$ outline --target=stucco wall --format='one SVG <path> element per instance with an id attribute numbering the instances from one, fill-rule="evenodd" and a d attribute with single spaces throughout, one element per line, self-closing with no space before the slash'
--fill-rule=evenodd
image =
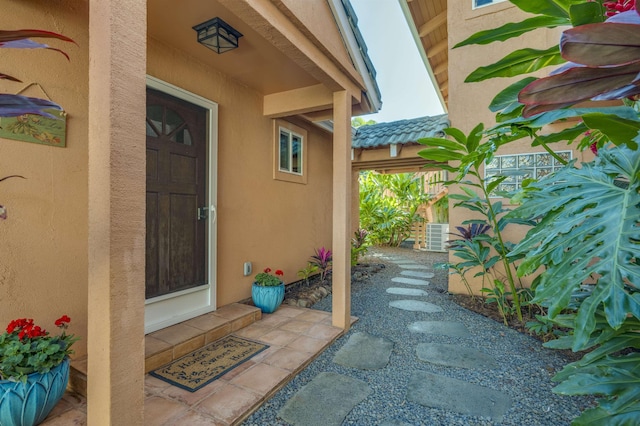
<path id="1" fill-rule="evenodd" d="M 558 42 L 561 29 L 549 30 L 539 29 L 517 38 L 482 46 L 475 45 L 449 50 L 449 117 L 452 127 L 460 128 L 466 134 L 479 123 L 484 122 L 486 128 L 495 124 L 495 114 L 488 110 L 488 106 L 495 95 L 510 84 L 525 77 L 520 75 L 512 78 L 496 78 L 474 83 L 464 83 L 465 78 L 478 67 L 492 64 L 517 49 L 528 48 L 545 49 Z M 533 15 L 526 14 L 508 2 L 500 3 L 472 10 L 471 0 L 448 0 L 448 21 L 449 47 L 453 46 L 478 31 L 495 28 L 509 22 L 518 22 Z M 511 143 L 500 149 L 499 154 L 542 152 L 542 147 L 531 147 L 530 141 L 524 140 Z M 449 202 L 450 230 L 464 221 L 477 217 L 469 210 L 453 207 L 453 201 Z M 526 232 L 526 228 L 510 225 L 503 234 L 507 241 L 518 242 Z M 456 293 L 466 293 L 467 290 L 457 275 L 451 275 L 449 282 L 449 291 Z M 472 279 L 474 273 L 470 271 L 467 275 L 475 292 L 479 293 L 482 283 L 480 279 Z M 582 161 L 593 158 L 589 153 L 574 152 L 573 157 Z M 547 75 L 554 67 L 547 67 L 533 75 L 542 76 Z M 567 150 L 572 148 L 557 143 L 554 148 L 558 150 Z M 450 194 L 461 193 L 459 187 L 451 187 Z M 461 260 L 451 254 L 450 261 L 456 263 Z M 508 200 L 502 199 L 507 207 L 516 207 L 508 205 Z M 522 281 L 526 285 L 530 284 L 529 278 Z"/>
<path id="2" fill-rule="evenodd" d="M 209 68 L 178 51 L 155 40 L 149 40 L 148 74 L 201 96 L 219 104 L 218 152 L 217 247 L 217 305 L 221 306 L 249 297 L 254 274 L 267 267 L 284 270 L 286 283 L 298 280 L 297 271 L 303 268 L 316 247 L 331 245 L 331 157 L 332 145 L 330 136 L 314 126 L 298 122 L 294 124 L 305 126 L 308 132 L 308 181 L 306 185 L 273 180 L 273 152 L 272 135 L 273 121 L 262 115 L 263 96 L 250 88 L 239 84 L 232 79 Z M 253 274 L 247 278 L 243 276 L 243 262 L 253 262 Z"/>
<path id="3" fill-rule="evenodd" d="M 70 62 L 59 53 L 49 50 L 0 49 L 1 71 L 20 78 L 23 84 L 0 80 L 0 93 L 16 93 L 29 83 L 38 82 L 50 97 L 67 111 L 67 148 L 61 148 L 17 141 L 0 138 L 0 176 L 15 174 L 24 175 L 27 179 L 11 179 L 0 183 L 0 203 L 8 208 L 8 219 L 0 222 L 0 322 L 2 329 L 11 319 L 26 317 L 31 318 L 50 331 L 55 331 L 53 321 L 65 313 L 72 318 L 71 331 L 83 338 L 74 346 L 78 355 L 86 353 L 87 265 L 87 148 L 88 33 L 86 25 L 88 6 L 86 1 L 63 0 L 54 2 L 3 2 L 3 30 L 32 28 L 58 32 L 74 39 L 77 45 L 56 40 L 39 40 L 69 53 Z M 40 89 L 33 87 L 23 94 L 29 96 L 47 98 Z"/>

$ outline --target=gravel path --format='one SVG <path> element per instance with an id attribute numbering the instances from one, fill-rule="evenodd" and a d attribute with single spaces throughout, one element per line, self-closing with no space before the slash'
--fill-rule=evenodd
<path id="1" fill-rule="evenodd" d="M 446 293 L 447 283 L 446 270 L 432 269 L 433 264 L 446 261 L 446 254 L 421 252 L 400 248 L 377 248 L 364 259 L 370 263 L 384 263 L 386 267 L 366 281 L 352 283 L 352 314 L 359 318 L 347 334 L 339 339 L 296 377 L 242 424 L 247 425 L 288 425 L 277 415 L 287 401 L 322 372 L 336 373 L 364 381 L 372 390 L 371 394 L 349 412 L 342 425 L 528 425 L 567 425 L 585 408 L 591 405 L 591 399 L 566 397 L 553 394 L 551 377 L 568 362 L 560 354 L 542 347 L 539 341 L 510 329 L 492 320 L 467 310 L 452 302 Z M 508 395 L 511 399 L 511 405 L 499 423 L 487 418 L 470 416 L 451 411 L 424 406 L 407 400 L 407 385 L 417 372 L 436 374 L 492 389 Z M 334 355 L 358 331 L 393 341 L 393 349 L 388 366 L 378 370 L 361 370 L 342 366 L 333 362 Z M 493 369 L 476 369 L 442 366 L 419 360 L 415 350 L 423 343 L 451 344 L 476 349 L 490 356 L 499 365 Z M 391 280 L 401 276 L 402 268 L 390 259 L 405 258 L 429 267 L 435 275 L 427 286 L 404 285 Z M 416 321 L 457 321 L 463 323 L 471 335 L 463 338 L 443 335 L 416 333 L 407 327 Z M 398 309 L 390 306 L 390 302 L 407 299 L 419 300 L 442 307 L 444 312 L 418 312 Z M 424 290 L 426 294 L 415 296 L 386 293 L 389 287 L 404 287 Z M 331 296 L 312 306 L 319 310 L 331 311 Z"/>

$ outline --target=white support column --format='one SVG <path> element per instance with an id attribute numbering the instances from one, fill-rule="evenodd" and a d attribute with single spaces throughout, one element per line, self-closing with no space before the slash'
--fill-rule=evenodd
<path id="1" fill-rule="evenodd" d="M 351 121 L 352 107 L 350 94 L 346 91 L 342 91 L 333 93 L 333 119 L 334 123 L 333 142 L 333 250 L 332 295 L 332 324 L 345 330 L 349 330 L 351 313 L 351 278 L 350 255 L 351 213 L 351 180 L 352 176 L 351 165 Z"/>
<path id="2" fill-rule="evenodd" d="M 88 136 L 89 154 L 88 251 L 88 408 L 87 416 L 89 425 L 142 425 L 144 414 L 144 378 L 145 224 L 145 130 L 146 98 L 145 87 L 146 65 L 146 0 L 89 0 L 89 129 Z"/>

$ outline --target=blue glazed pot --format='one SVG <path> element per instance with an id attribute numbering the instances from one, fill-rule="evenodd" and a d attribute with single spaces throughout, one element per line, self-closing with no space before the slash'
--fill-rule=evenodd
<path id="1" fill-rule="evenodd" d="M 285 287 L 283 282 L 277 286 L 260 286 L 253 282 L 252 291 L 252 299 L 255 306 L 260 308 L 263 313 L 273 313 L 280 305 L 284 299 Z"/>
<path id="2" fill-rule="evenodd" d="M 69 379 L 69 358 L 65 358 L 62 363 L 52 369 L 47 374 L 33 373 L 27 376 L 27 383 L 4 380 L 0 380 L 0 426 L 31 426 L 42 423 L 64 394 Z"/>

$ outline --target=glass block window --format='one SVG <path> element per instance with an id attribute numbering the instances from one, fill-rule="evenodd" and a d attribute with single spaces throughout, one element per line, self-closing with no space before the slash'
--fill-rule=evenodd
<path id="1" fill-rule="evenodd" d="M 302 174 L 303 158 L 303 137 L 285 128 L 280 128 L 279 159 L 279 171 L 298 175 Z"/>
<path id="2" fill-rule="evenodd" d="M 506 0 L 472 0 L 473 2 L 473 7 L 474 9 L 480 7 L 492 4 L 501 2 Z"/>
<path id="3" fill-rule="evenodd" d="M 495 156 L 490 163 L 485 165 L 485 179 L 489 180 L 495 176 L 508 176 L 498 187 L 496 191 L 505 191 L 509 192 L 521 189 L 521 184 L 524 179 L 532 178 L 539 179 L 565 166 L 546 151 L 541 153 L 531 153 Z M 556 153 L 562 160 L 569 161 L 572 157 L 572 151 L 561 151 Z"/>

